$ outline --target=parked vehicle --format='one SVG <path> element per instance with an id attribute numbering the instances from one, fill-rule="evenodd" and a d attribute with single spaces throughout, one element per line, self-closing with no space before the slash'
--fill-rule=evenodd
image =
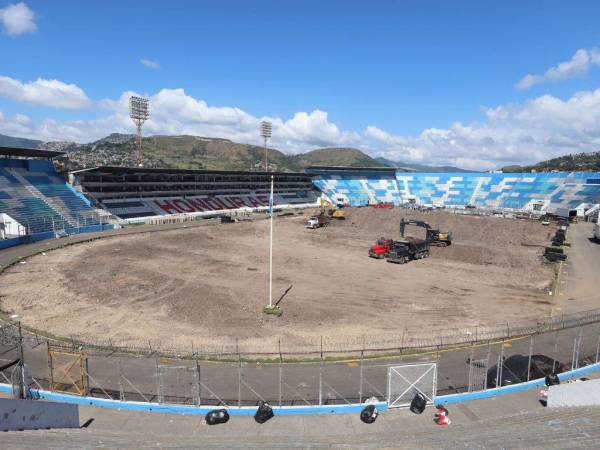
<path id="1" fill-rule="evenodd" d="M 528 376 L 529 356 L 518 354 L 510 356 L 503 361 L 501 375 L 501 383 L 497 383 L 498 368 L 498 364 L 489 369 L 487 373 L 487 387 L 491 388 L 516 384 L 528 381 Z M 531 365 L 529 368 L 529 380 L 543 378 L 554 373 L 559 373 L 563 372 L 567 369 L 566 365 L 558 361 L 553 360 L 553 358 L 541 354 L 531 355 Z"/>
<path id="2" fill-rule="evenodd" d="M 429 244 L 426 240 L 411 238 L 393 242 L 393 247 L 387 256 L 387 262 L 401 264 L 403 264 L 411 260 L 421 259 L 429 256 Z"/>
<path id="3" fill-rule="evenodd" d="M 393 249 L 394 241 L 391 239 L 379 238 L 376 243 L 369 248 L 369 257 L 380 259 L 386 258 Z"/>
<path id="4" fill-rule="evenodd" d="M 320 214 L 315 216 L 311 216 L 308 220 L 306 224 L 306 228 L 313 229 L 324 227 L 328 225 L 331 219 L 324 213 L 323 212 Z"/>

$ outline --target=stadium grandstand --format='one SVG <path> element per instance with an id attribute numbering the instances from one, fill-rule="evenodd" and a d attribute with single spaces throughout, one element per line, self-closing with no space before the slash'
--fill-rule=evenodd
<path id="1" fill-rule="evenodd" d="M 463 207 L 472 206 L 485 209 L 506 209 L 553 212 L 558 208 L 567 208 L 577 210 L 579 215 L 583 215 L 584 209 L 592 207 L 600 201 L 600 173 L 582 172 L 522 173 L 412 173 L 383 168 L 308 167 L 305 172 L 314 175 L 313 182 L 315 187 L 329 197 L 343 202 L 351 206 L 363 206 L 375 203 L 413 204 L 440 207 Z"/>
<path id="2" fill-rule="evenodd" d="M 29 149 L 0 147 L 0 236 L 4 241 L 25 236 L 33 240 L 99 229 L 101 220 L 98 214 L 91 206 L 89 201 L 80 193 L 75 191 L 65 178 L 57 173 L 51 160 L 55 157 L 60 156 L 63 152 Z"/>
<path id="3" fill-rule="evenodd" d="M 72 181 L 77 189 L 81 189 L 94 203 L 122 219 L 131 219 L 154 216 L 180 214 L 213 215 L 217 212 L 240 209 L 259 210 L 269 207 L 269 199 L 271 175 L 274 179 L 274 205 L 280 208 L 314 206 L 317 201 L 317 194 L 314 189 L 310 175 L 302 173 L 225 171 L 107 167 L 98 167 L 72 172 Z"/>

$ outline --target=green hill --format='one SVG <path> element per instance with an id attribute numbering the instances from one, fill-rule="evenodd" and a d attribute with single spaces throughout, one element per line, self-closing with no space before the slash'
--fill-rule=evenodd
<path id="1" fill-rule="evenodd" d="M 0 134 L 0 146 L 8 147 L 23 148 L 37 148 L 44 142 L 42 141 L 17 137 L 8 136 L 6 135 Z"/>
<path id="2" fill-rule="evenodd" d="M 264 170 L 264 148 L 260 146 L 236 143 L 226 139 L 212 138 L 185 135 L 177 136 L 164 136 L 159 135 L 143 138 L 144 167 L 165 168 L 225 170 Z M 135 139 L 134 135 L 113 134 L 100 140 L 87 144 L 81 144 L 66 142 L 53 142 L 44 144 L 44 147 L 64 151 L 68 154 L 59 159 L 62 165 L 69 170 L 105 165 L 125 166 L 132 167 L 137 165 L 135 158 Z M 269 148 L 269 169 L 277 171 L 302 171 L 305 167 L 314 165 L 360 167 L 384 167 L 384 165 L 357 149 L 349 148 L 324 148 L 297 155 L 287 155 L 276 149 Z"/>
<path id="3" fill-rule="evenodd" d="M 562 171 L 570 172 L 573 171 L 600 171 L 600 152 L 585 153 L 571 154 L 563 156 L 540 162 L 534 165 L 522 167 L 520 166 L 507 166 L 502 169 L 503 172 L 529 172 L 534 171 L 539 172 Z"/>

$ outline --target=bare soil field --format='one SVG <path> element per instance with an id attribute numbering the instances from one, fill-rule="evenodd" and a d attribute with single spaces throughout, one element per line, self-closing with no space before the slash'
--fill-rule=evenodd
<path id="1" fill-rule="evenodd" d="M 347 210 L 348 220 L 333 222 L 329 227 L 313 230 L 303 228 L 309 211 L 297 216 L 276 218 L 274 230 L 274 300 L 291 288 L 281 302 L 283 317 L 265 316 L 261 310 L 268 300 L 268 221 L 261 220 L 108 238 L 67 247 L 30 258 L 1 274 L 1 310 L 20 315 L 25 324 L 62 336 L 72 336 L 87 340 L 126 343 L 168 342 L 180 346 L 238 345 L 244 350 L 279 337 L 285 350 L 299 349 L 316 343 L 322 335 L 338 340 L 365 335 L 373 337 L 410 330 L 436 334 L 447 328 L 513 322 L 549 314 L 554 299 L 547 294 L 554 277 L 554 266 L 542 263 L 541 255 L 555 229 L 530 221 L 456 215 L 440 211 L 428 213 L 367 208 Z M 368 248 L 379 237 L 399 238 L 399 221 L 402 216 L 423 220 L 453 232 L 454 244 L 446 248 L 432 248 L 430 257 L 400 266 L 367 257 Z M 407 227 L 407 235 L 424 238 L 423 228 Z"/>

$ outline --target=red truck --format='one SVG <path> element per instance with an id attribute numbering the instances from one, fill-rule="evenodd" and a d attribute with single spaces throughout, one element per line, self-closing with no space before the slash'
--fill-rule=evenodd
<path id="1" fill-rule="evenodd" d="M 374 208 L 381 209 L 392 209 L 394 208 L 394 204 L 392 203 L 388 203 L 380 202 L 371 206 Z"/>
<path id="2" fill-rule="evenodd" d="M 394 240 L 389 239 L 380 238 L 382 239 L 377 240 L 376 244 L 371 246 L 369 249 L 369 257 L 380 259 L 386 258 L 392 250 L 394 246 Z"/>

